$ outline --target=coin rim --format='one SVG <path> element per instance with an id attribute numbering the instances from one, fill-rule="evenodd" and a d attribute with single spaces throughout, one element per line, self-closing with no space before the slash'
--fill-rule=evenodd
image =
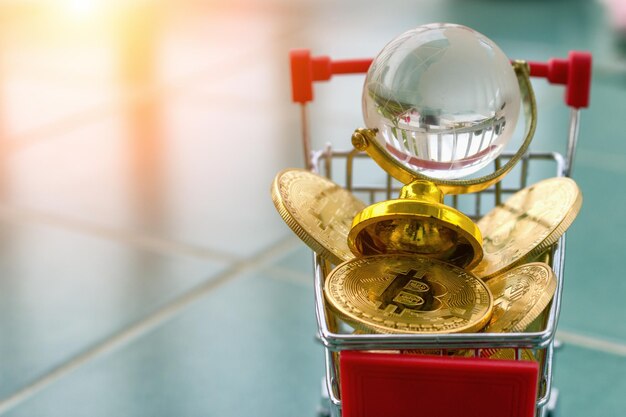
<path id="1" fill-rule="evenodd" d="M 289 168 L 281 171 L 274 178 L 271 188 L 271 194 L 272 200 L 280 216 L 294 233 L 312 250 L 336 265 L 354 258 L 343 258 L 336 254 L 323 243 L 306 230 L 296 219 L 285 203 L 288 198 L 280 192 L 281 184 L 281 179 L 288 174 L 297 172 L 310 174 L 312 178 L 318 178 L 330 185 L 338 187 L 350 195 L 356 201 L 360 202 L 363 206 L 367 205 L 347 190 L 325 177 L 307 170 L 295 168 Z M 351 253 L 348 247 L 348 253 Z"/>
<path id="2" fill-rule="evenodd" d="M 490 330 L 489 322 L 482 331 L 486 333 L 513 333 L 522 332 L 540 315 L 553 299 L 556 292 L 557 282 L 556 275 L 550 265 L 542 262 L 531 262 L 514 268 L 496 276 L 485 284 L 489 287 L 499 279 L 506 279 L 507 275 L 515 274 L 517 270 L 528 267 L 533 268 L 539 268 L 548 272 L 548 280 L 543 292 L 537 301 L 524 315 L 515 325 L 505 330 L 502 329 L 508 327 L 500 325 L 500 329 L 495 331 Z M 496 295 L 492 292 L 495 304 Z M 499 320 L 494 325 L 499 324 Z"/>
<path id="3" fill-rule="evenodd" d="M 511 196 L 503 203 L 495 207 L 484 216 L 477 221 L 478 226 L 481 220 L 496 210 L 501 209 L 506 205 L 507 201 L 519 193 L 526 191 L 545 182 L 552 181 L 562 181 L 569 182 L 573 185 L 576 192 L 576 196 L 572 205 L 563 218 L 549 234 L 531 250 L 514 261 L 491 273 L 485 275 L 481 275 L 474 271 L 480 266 L 480 263 L 473 268 L 472 272 L 481 279 L 486 281 L 500 274 L 527 263 L 531 259 L 539 255 L 556 243 L 572 224 L 580 211 L 583 200 L 582 192 L 575 181 L 567 177 L 555 177 L 543 180 L 521 190 Z M 483 257 L 483 261 L 489 258 L 486 251 Z M 483 235 L 483 241 L 487 239 L 489 235 Z"/>

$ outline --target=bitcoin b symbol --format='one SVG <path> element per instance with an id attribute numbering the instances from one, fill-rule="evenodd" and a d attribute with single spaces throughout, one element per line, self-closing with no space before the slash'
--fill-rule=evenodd
<path id="1" fill-rule="evenodd" d="M 381 295 L 381 303 L 377 309 L 386 310 L 391 306 L 391 311 L 397 314 L 401 314 L 405 309 L 418 310 L 427 310 L 432 303 L 432 296 L 430 286 L 426 283 L 422 281 L 426 276 L 416 276 L 417 271 L 412 269 L 405 273 L 398 273 Z"/>

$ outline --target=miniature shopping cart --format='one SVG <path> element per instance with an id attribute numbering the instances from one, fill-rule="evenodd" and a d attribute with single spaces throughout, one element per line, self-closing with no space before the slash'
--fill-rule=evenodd
<path id="1" fill-rule="evenodd" d="M 553 351 L 562 295 L 565 240 L 564 236 L 543 256 L 556 273 L 558 285 L 553 300 L 531 332 L 514 333 L 414 334 L 354 334 L 337 320 L 327 308 L 323 292 L 324 282 L 332 266 L 318 255 L 314 255 L 315 297 L 318 337 L 324 347 L 326 368 L 323 389 L 324 406 L 319 414 L 336 417 L 373 416 L 533 416 L 554 416 L 557 392 L 552 385 Z M 480 218 L 484 212 L 526 186 L 530 175 L 539 167 L 550 176 L 570 176 L 577 142 L 580 109 L 588 106 L 591 74 L 591 54 L 571 51 L 567 59 L 553 59 L 546 63 L 527 62 L 531 76 L 547 78 L 550 83 L 565 85 L 565 104 L 571 108 L 566 157 L 557 152 L 527 153 L 506 180 L 480 193 L 450 197 L 449 203 L 474 219 Z M 333 75 L 367 72 L 372 59 L 334 61 L 327 57 L 311 57 L 310 51 L 301 49 L 290 52 L 293 100 L 302 106 L 302 134 L 306 167 L 331 178 L 359 196 L 366 196 L 370 203 L 396 196 L 400 187 L 388 174 L 380 184 L 359 184 L 357 170 L 367 164 L 369 156 L 356 150 L 336 151 L 329 146 L 319 151 L 311 151 L 306 106 L 313 98 L 313 82 L 329 80 Z M 507 348 L 511 358 L 502 360 L 484 358 L 483 352 Z M 494 161 L 496 169 L 514 155 L 503 154 Z M 406 350 L 422 352 L 428 355 L 401 354 Z M 450 354 L 463 351 L 465 357 L 460 359 Z M 527 352 L 531 352 L 533 360 L 527 360 Z"/>

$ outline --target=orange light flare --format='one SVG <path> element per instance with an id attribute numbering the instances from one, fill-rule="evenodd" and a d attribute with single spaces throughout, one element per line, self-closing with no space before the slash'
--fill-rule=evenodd
<path id="1" fill-rule="evenodd" d="M 100 0 L 68 0 L 65 6 L 68 12 L 68 14 L 71 18 L 83 20 L 86 19 L 92 19 L 96 16 L 98 9 L 104 6 L 103 2 Z"/>
<path id="2" fill-rule="evenodd" d="M 117 35 L 120 22 L 142 19 L 142 15 L 147 11 L 152 15 L 163 6 L 162 2 L 155 0 L 45 0 L 47 1 L 25 2 L 19 5 L 7 6 L 0 6 L 0 15 L 6 19 L 10 16 L 17 18 L 13 20 L 32 36 L 42 36 L 46 39 L 53 40 L 66 39 L 74 37 L 84 37 L 88 38 Z"/>
<path id="3" fill-rule="evenodd" d="M 167 16 L 167 2 L 155 0 L 49 0 L 29 4 L 27 11 L 23 9 L 18 24 L 18 30 L 23 38 L 31 39 L 40 47 L 47 48 L 51 51 L 65 49 L 77 48 L 76 61 L 88 60 L 90 55 L 80 51 L 94 50 L 110 54 L 113 66 L 117 68 L 117 76 L 121 76 L 123 81 L 137 84 L 142 82 L 141 78 L 148 77 L 147 73 L 154 72 L 154 55 L 159 43 L 162 29 L 162 17 Z M 0 7 L 0 14 L 4 11 Z"/>

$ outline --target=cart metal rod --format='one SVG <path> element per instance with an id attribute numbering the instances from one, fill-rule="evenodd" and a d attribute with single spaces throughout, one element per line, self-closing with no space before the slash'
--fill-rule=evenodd
<path id="1" fill-rule="evenodd" d="M 313 168 L 311 150 L 311 143 L 308 123 L 307 107 L 306 103 L 301 103 L 300 109 L 301 113 L 301 133 L 305 163 L 306 170 L 310 170 Z"/>
<path id="2" fill-rule="evenodd" d="M 542 373 L 544 379 L 545 377 L 545 392 L 537 402 L 537 408 L 543 408 L 547 404 L 550 399 L 552 383 L 552 378 L 550 377 L 552 373 L 553 353 L 554 347 L 551 343 L 546 350 L 546 356 L 544 360 L 546 369 Z"/>
<path id="3" fill-rule="evenodd" d="M 336 387 L 338 387 L 337 381 L 337 377 L 333 363 L 332 352 L 328 350 L 325 350 L 325 356 L 326 388 L 328 392 L 329 398 L 333 406 L 337 407 L 341 407 L 341 401 L 336 391 Z"/>
<path id="4" fill-rule="evenodd" d="M 570 119 L 568 135 L 567 151 L 566 164 L 565 174 L 567 177 L 571 177 L 573 169 L 573 162 L 574 160 L 579 132 L 580 118 L 580 110 L 576 108 L 572 108 L 570 114 Z"/>
<path id="5" fill-rule="evenodd" d="M 348 157 L 353 152 L 355 158 L 367 159 L 371 159 L 367 153 L 363 152 L 356 152 L 355 154 L 353 149 L 351 150 L 333 150 L 332 153 L 334 157 L 343 158 Z M 561 155 L 557 152 L 533 152 L 528 155 L 534 159 L 553 160 L 555 155 Z M 504 152 L 498 157 L 504 159 L 508 159 L 512 158 L 515 154 L 508 152 Z"/>

